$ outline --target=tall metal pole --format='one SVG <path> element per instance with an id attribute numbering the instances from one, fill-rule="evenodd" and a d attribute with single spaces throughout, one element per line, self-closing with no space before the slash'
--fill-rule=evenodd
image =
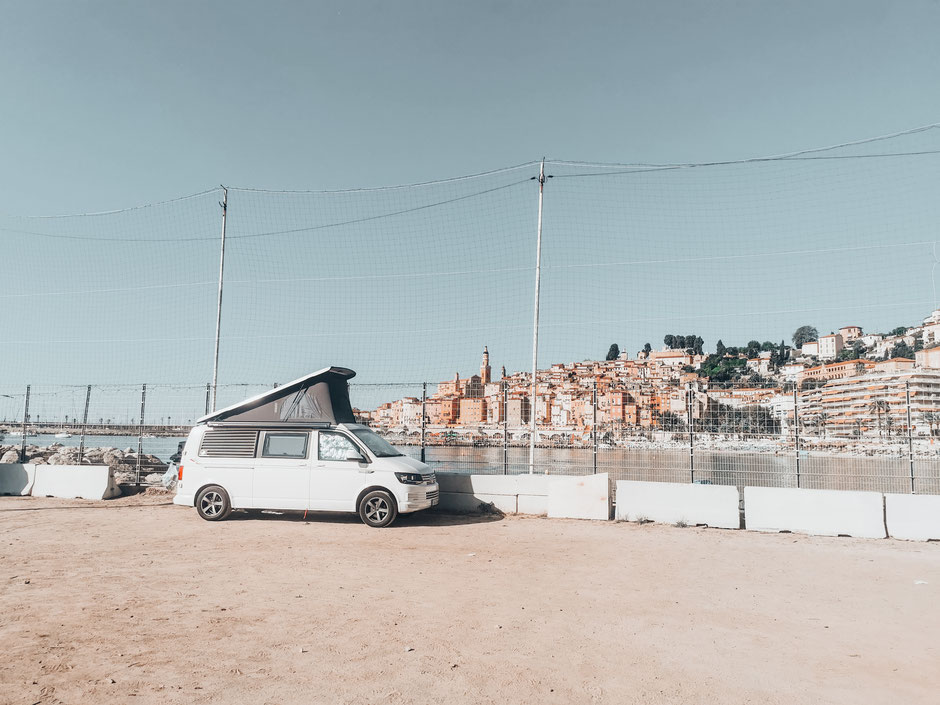
<path id="1" fill-rule="evenodd" d="M 801 487 L 800 454 L 799 418 L 798 413 L 798 388 L 794 387 L 793 395 L 794 397 L 794 428 L 795 448 L 796 472 L 797 488 Z"/>
<path id="2" fill-rule="evenodd" d="M 508 385 L 505 380 L 502 381 L 503 403 L 503 474 L 508 475 Z"/>
<path id="3" fill-rule="evenodd" d="M 593 379 L 592 402 L 593 411 L 592 422 L 592 435 L 593 457 L 593 473 L 597 475 L 598 461 L 598 436 L 597 432 L 598 414 L 597 378 Z"/>
<path id="4" fill-rule="evenodd" d="M 140 486 L 141 459 L 142 453 L 142 441 L 144 425 L 146 390 L 146 384 L 143 384 L 142 386 L 138 441 L 138 448 L 136 462 L 136 485 Z"/>
<path id="5" fill-rule="evenodd" d="M 425 381 L 423 384 L 421 412 L 421 462 L 425 462 L 426 456 L 425 442 L 426 424 L 426 411 L 427 389 L 427 384 Z"/>
<path id="6" fill-rule="evenodd" d="M 210 411 L 210 406 L 211 390 L 212 386 L 211 383 L 206 383 L 205 406 L 205 415 L 208 415 Z"/>
<path id="7" fill-rule="evenodd" d="M 538 180 L 539 186 L 537 241 L 535 279 L 534 318 L 533 331 L 533 353 L 531 391 L 531 404 L 530 415 L 531 427 L 529 461 L 529 474 L 534 474 L 537 424 L 536 402 L 537 392 L 538 337 L 539 323 L 540 269 L 542 230 L 543 193 L 545 179 L 544 172 L 544 157 L 541 162 Z"/>
<path id="8" fill-rule="evenodd" d="M 91 388 L 91 385 L 88 385 L 86 389 L 86 396 L 81 433 L 79 452 L 79 457 L 78 461 L 79 465 L 82 463 L 84 454 L 84 448 L 86 431 L 88 416 Z"/>
<path id="9" fill-rule="evenodd" d="M 21 464 L 26 462 L 26 448 L 27 428 L 29 416 L 29 403 L 31 386 L 27 384 L 26 391 L 24 413 L 22 428 L 22 437 L 20 455 Z"/>
<path id="10" fill-rule="evenodd" d="M 915 493 L 915 473 L 913 447 L 912 430 L 911 400 L 910 393 L 910 384 L 908 380 L 905 384 L 907 415 L 908 442 L 909 450 L 910 478 L 911 484 L 911 494 Z"/>
<path id="11" fill-rule="evenodd" d="M 222 185 L 223 195 L 223 199 L 220 205 L 222 209 L 221 242 L 220 264 L 218 288 L 217 313 L 214 354 L 212 389 L 212 396 L 211 411 L 215 411 L 216 407 L 220 337 L 221 315 L 223 288 L 224 268 L 227 202 L 227 189 Z"/>
<path id="12" fill-rule="evenodd" d="M 694 482 L 694 473 L 695 469 L 694 462 L 694 436 L 693 403 L 693 392 L 690 384 L 687 390 L 687 420 L 689 431 L 689 447 L 690 469 L 690 482 Z"/>

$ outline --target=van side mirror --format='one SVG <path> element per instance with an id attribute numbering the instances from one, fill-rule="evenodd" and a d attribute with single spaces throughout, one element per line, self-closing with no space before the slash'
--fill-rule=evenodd
<path id="1" fill-rule="evenodd" d="M 346 452 L 345 461 L 353 461 L 359 463 L 363 463 L 368 461 L 360 453 L 354 450 L 350 450 Z"/>

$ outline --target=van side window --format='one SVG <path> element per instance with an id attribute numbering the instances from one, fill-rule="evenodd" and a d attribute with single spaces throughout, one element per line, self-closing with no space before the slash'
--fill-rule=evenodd
<path id="1" fill-rule="evenodd" d="M 349 451 L 360 453 L 359 449 L 345 436 L 339 433 L 333 432 L 325 432 L 321 431 L 319 434 L 319 459 L 331 461 L 344 461 Z"/>
<path id="2" fill-rule="evenodd" d="M 307 456 L 308 433 L 277 433 L 267 432 L 265 436 L 262 451 L 262 457 L 275 458 L 303 458 Z"/>

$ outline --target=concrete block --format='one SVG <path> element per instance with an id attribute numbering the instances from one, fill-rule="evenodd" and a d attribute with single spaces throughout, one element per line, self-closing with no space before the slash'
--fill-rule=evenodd
<path id="1" fill-rule="evenodd" d="M 15 495 L 24 496 L 29 495 L 35 479 L 35 465 L 31 464 L 0 464 L 0 495 Z"/>
<path id="2" fill-rule="evenodd" d="M 32 496 L 46 496 L 64 498 L 106 499 L 118 496 L 122 493 L 114 480 L 112 468 L 106 466 L 75 465 L 36 465 L 35 479 L 32 490 Z"/>
<path id="3" fill-rule="evenodd" d="M 520 494 L 547 495 L 550 477 L 542 475 L 476 475 L 449 473 L 437 473 L 436 476 L 442 492 L 453 492 L 513 495 Z"/>
<path id="4" fill-rule="evenodd" d="M 446 512 L 463 513 L 476 513 L 481 511 L 481 505 L 490 504 L 500 511 L 507 514 L 517 514 L 517 506 L 516 495 L 493 495 L 456 492 L 441 492 L 438 509 Z"/>
<path id="5" fill-rule="evenodd" d="M 524 514 L 544 516 L 548 513 L 548 495 L 533 495 L 521 494 L 517 496 L 517 510 L 519 514 Z"/>
<path id="6" fill-rule="evenodd" d="M 736 529 L 740 526 L 738 488 L 730 486 L 633 481 L 617 481 L 616 518 L 620 520 L 633 521 L 643 518 L 658 522 L 674 524 L 682 522 L 691 525 L 704 524 L 713 527 Z"/>
<path id="7" fill-rule="evenodd" d="M 884 518 L 883 494 L 874 492 L 783 488 L 745 487 L 744 500 L 746 528 L 761 531 L 777 531 L 786 530 L 809 534 L 833 536 L 840 535 L 869 538 L 886 538 Z"/>
<path id="8" fill-rule="evenodd" d="M 569 518 L 605 520 L 610 519 L 610 492 L 609 477 L 607 473 L 602 474 L 579 476 L 556 476 L 550 477 L 548 497 L 548 516 L 555 518 Z"/>
<path id="9" fill-rule="evenodd" d="M 888 535 L 892 538 L 923 541 L 940 539 L 940 496 L 935 495 L 885 494 L 886 505 L 885 510 L 887 530 Z"/>

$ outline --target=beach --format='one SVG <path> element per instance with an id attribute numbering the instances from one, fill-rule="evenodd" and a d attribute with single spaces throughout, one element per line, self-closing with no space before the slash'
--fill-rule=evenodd
<path id="1" fill-rule="evenodd" d="M 940 682 L 936 636 L 940 627 L 940 544 L 869 540 L 527 517 L 410 515 L 385 530 L 368 529 L 351 515 L 236 514 L 227 522 L 207 524 L 191 509 L 170 504 L 170 495 L 149 492 L 101 502 L 1 496 L 0 633 L 8 657 L 0 664 L 0 701 L 36 703 L 359 703 L 835 703 L 934 702 Z"/>

